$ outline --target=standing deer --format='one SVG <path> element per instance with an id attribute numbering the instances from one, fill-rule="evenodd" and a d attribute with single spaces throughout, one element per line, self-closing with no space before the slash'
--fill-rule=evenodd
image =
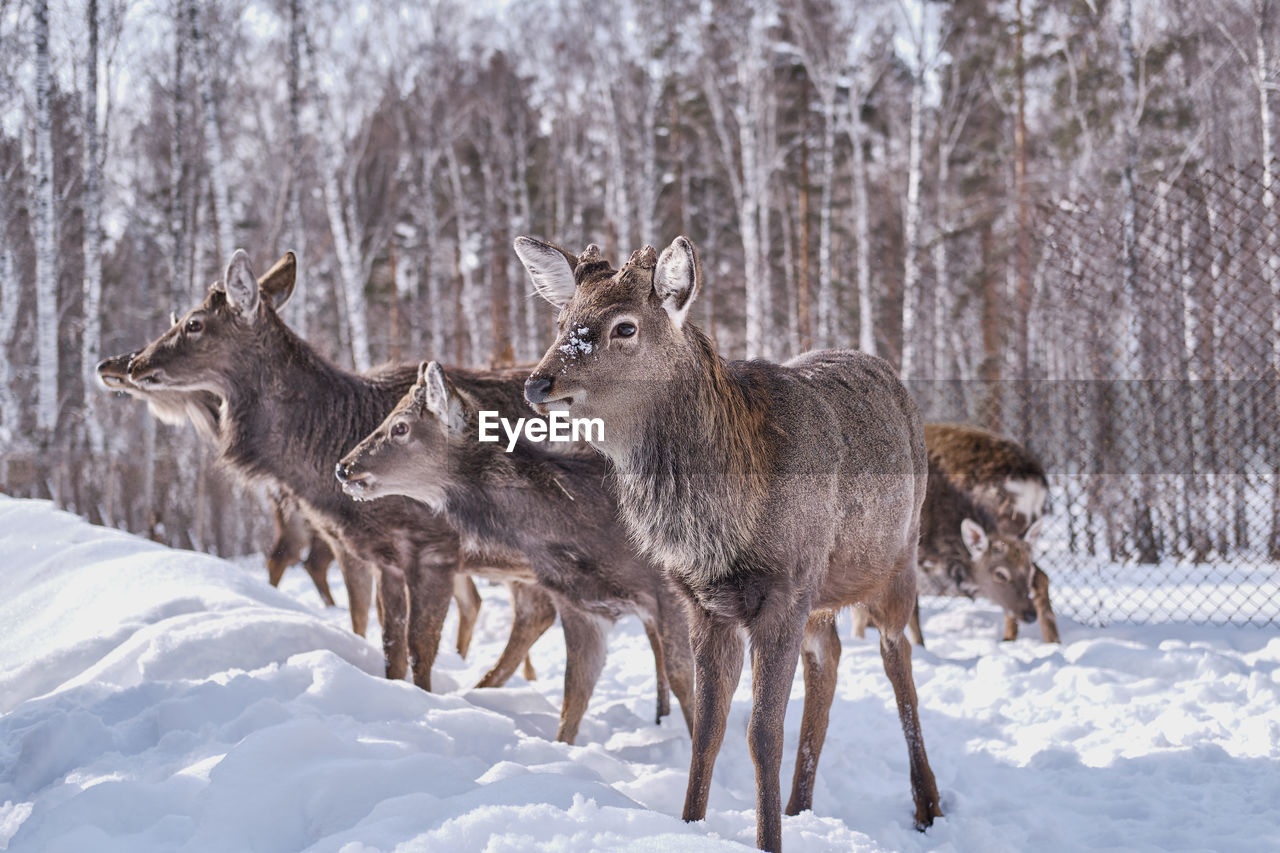
<path id="1" fill-rule="evenodd" d="M 293 291 L 297 266 L 290 252 L 260 281 L 254 277 L 245 251 L 235 251 L 222 281 L 215 283 L 201 303 L 131 361 L 129 381 L 146 391 L 211 393 L 220 400 L 218 447 L 221 459 L 245 478 L 285 488 L 296 498 L 311 523 L 344 554 L 375 567 L 379 574 L 378 595 L 387 677 L 399 680 L 412 668 L 415 683 L 427 690 L 449 600 L 459 586 L 470 583 L 458 575 L 460 567 L 505 579 L 529 576 L 521 557 L 508 553 L 460 554 L 457 534 L 440 515 L 407 498 L 388 498 L 375 507 L 354 503 L 343 494 L 332 473 L 335 462 L 378 425 L 415 381 L 417 365 L 392 365 L 355 375 L 333 365 L 286 327 L 276 312 Z M 488 406 L 509 415 L 524 410 L 519 371 L 495 372 L 467 371 L 457 381 Z M 517 622 L 533 613 L 548 626 L 555 616 L 543 592 L 523 583 L 512 592 Z"/>
<path id="2" fill-rule="evenodd" d="M 1032 542 L 1039 531 L 1048 493 L 1048 482 L 1043 465 L 1035 455 L 1014 440 L 967 424 L 925 424 L 924 434 L 931 465 L 959 489 L 969 494 L 994 517 L 1000 534 Z M 1040 567 L 1032 563 L 1031 600 L 1045 642 L 1061 642 L 1049 596 L 1049 579 Z M 1015 640 L 1018 633 L 1018 622 L 1013 613 L 1006 612 L 1004 640 Z"/>
<path id="3" fill-rule="evenodd" d="M 221 398 L 209 390 L 174 390 L 162 388 L 143 388 L 129 381 L 129 366 L 140 350 L 104 359 L 95 367 L 99 382 L 103 387 L 146 403 L 150 412 L 161 422 L 174 426 L 190 421 L 200 436 L 216 447 L 219 443 Z M 297 514 L 285 510 L 280 504 L 288 498 L 283 489 L 273 488 L 271 496 L 276 535 L 267 559 L 268 577 L 273 586 L 277 585 L 285 568 L 295 562 L 308 541 L 310 549 L 305 566 L 327 607 L 334 604 L 327 580 L 327 567 L 334 554 L 332 546 L 314 529 L 299 530 Z M 372 591 L 372 573 L 364 563 L 350 555 L 344 555 L 338 561 L 348 593 L 353 632 L 365 636 Z M 263 277 L 264 283 L 281 272 L 274 268 Z M 471 612 L 469 621 L 464 617 L 461 621 L 473 624 L 477 615 Z M 459 606 L 463 612 L 464 602 L 460 597 Z M 459 646 L 464 645 L 460 629 Z M 466 608 L 479 610 L 471 608 L 467 597 Z M 469 629 L 465 640 L 469 643 Z"/>
<path id="4" fill-rule="evenodd" d="M 469 547 L 510 549 L 525 555 L 538 583 L 549 592 L 561 617 L 567 654 L 564 695 L 558 740 L 572 743 L 605 660 L 607 626 L 628 612 L 640 617 L 654 651 L 659 688 L 656 722 L 669 712 L 668 680 L 692 731 L 693 669 L 683 605 L 673 594 L 661 570 L 635 552 L 605 485 L 606 464 L 598 455 L 556 455 L 523 440 L 510 451 L 478 439 L 476 401 L 453 385 L 438 362 L 423 363 L 418 381 L 383 422 L 339 463 L 336 473 L 346 492 L 359 501 L 404 494 L 443 512 Z"/>
<path id="5" fill-rule="evenodd" d="M 784 716 L 797 662 L 803 653 L 806 696 L 788 815 L 811 808 L 815 774 L 834 694 L 840 645 L 834 621 L 837 609 L 862 601 L 881 627 L 881 652 L 907 742 L 917 829 L 927 827 L 941 814 L 936 783 L 926 755 L 911 670 L 911 648 L 903 634 L 915 602 L 915 566 L 927 466 L 919 412 L 888 363 L 854 351 L 810 352 L 781 365 L 762 361 L 725 361 L 687 315 L 703 279 L 693 244 L 680 236 L 660 256 L 648 245 L 615 271 L 592 244 L 578 257 L 546 243 L 521 236 L 514 246 L 540 294 L 560 309 L 558 336 L 526 383 L 526 397 L 540 412 L 566 406 L 572 416 L 603 420 L 604 438 L 592 442 L 612 463 L 622 517 L 643 550 L 665 568 L 687 600 L 695 667 L 695 722 L 684 820 L 704 819 L 713 769 L 743 661 L 743 630 L 750 640 L 753 703 L 747 738 L 756 770 L 757 844 L 768 851 L 781 849 L 781 768 Z"/>

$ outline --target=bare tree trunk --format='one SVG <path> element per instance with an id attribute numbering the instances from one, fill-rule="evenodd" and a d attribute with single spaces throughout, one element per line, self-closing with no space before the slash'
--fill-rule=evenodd
<path id="1" fill-rule="evenodd" d="M 7 221 L 9 210 L 7 194 L 3 201 L 0 222 L 0 444 L 7 448 L 13 447 L 20 432 L 20 414 L 18 401 L 12 390 L 13 368 L 8 353 L 16 331 L 20 293 L 15 267 L 14 256 L 7 244 Z M 0 490 L 6 488 L 7 477 L 0 481 Z"/>
<path id="2" fill-rule="evenodd" d="M 835 92 L 833 88 L 822 94 L 823 125 L 821 158 L 822 182 L 820 199 L 818 264 L 819 268 L 818 301 L 818 334 L 819 346 L 826 347 L 835 345 L 837 341 L 838 310 L 833 279 L 832 260 L 832 239 L 833 193 L 835 177 Z"/>
<path id="3" fill-rule="evenodd" d="M 83 379 L 83 406 L 86 428 L 91 451 L 96 455 L 104 449 L 104 433 L 96 411 L 97 392 L 95 367 L 99 357 L 101 334 L 101 298 L 102 276 L 101 255 L 102 233 L 100 223 L 101 195 L 101 169 L 97 112 L 98 88 L 98 0 L 88 0 L 86 11 L 88 30 L 88 53 L 85 103 L 86 161 L 86 182 L 84 198 L 84 266 L 83 295 L 84 329 L 81 352 L 81 371 Z"/>
<path id="4" fill-rule="evenodd" d="M 920 287 L 921 271 L 919 234 L 922 215 L 920 195 L 922 164 L 922 140 L 924 81 L 924 42 L 922 34 L 917 43 L 916 67 L 911 94 L 907 193 L 904 217 L 904 236 L 905 248 L 902 313 L 902 344 L 900 372 L 904 379 L 911 378 L 918 370 L 916 321 L 920 308 Z"/>
<path id="5" fill-rule="evenodd" d="M 335 253 L 339 265 L 342 296 L 346 307 L 347 324 L 353 361 L 357 371 L 367 371 L 371 365 L 366 306 L 363 291 L 364 282 L 361 273 L 361 264 L 349 235 L 337 174 L 340 165 L 335 155 L 324 169 L 324 196 Z"/>
<path id="6" fill-rule="evenodd" d="M 870 354 L 876 354 L 870 261 L 871 253 L 871 241 L 866 159 L 861 114 L 861 97 L 855 98 L 850 94 L 850 139 L 853 150 L 852 176 L 855 223 L 857 296 L 859 308 L 859 324 L 858 349 Z"/>
<path id="7" fill-rule="evenodd" d="M 58 310 L 55 205 L 53 170 L 50 56 L 49 51 L 49 13 L 47 0 L 37 0 L 35 5 L 36 131 L 35 212 L 33 225 L 36 254 L 35 278 L 37 315 L 37 428 L 47 437 L 55 428 L 58 418 Z"/>
<path id="8" fill-rule="evenodd" d="M 187 249 L 186 228 L 188 205 L 186 194 L 187 182 L 184 149 L 184 137 L 186 130 L 186 101 L 184 81 L 184 65 L 188 42 L 188 29 L 184 22 L 183 6 L 175 18 L 174 71 L 172 86 L 172 110 L 173 130 L 170 147 L 169 231 L 172 244 L 172 267 L 171 298 L 175 312 L 191 298 L 191 271 Z"/>
<path id="9" fill-rule="evenodd" d="M 798 350 L 804 352 L 814 348 L 813 315 L 810 281 L 810 251 L 811 241 L 810 228 L 811 180 L 809 168 L 809 148 L 807 142 L 802 140 L 801 157 L 801 171 L 798 206 L 799 229 L 797 298 L 796 305 L 798 336 Z"/>
<path id="10" fill-rule="evenodd" d="M 218 264 L 226 263 L 234 249 L 234 233 L 231 218 L 229 192 L 226 178 L 223 151 L 213 85 L 213 76 L 206 42 L 199 25 L 199 15 L 196 0 L 188 0 L 187 9 L 191 40 L 191 46 L 196 62 L 200 88 L 208 169 L 212 188 L 216 225 Z"/>
<path id="11" fill-rule="evenodd" d="M 455 143 L 451 142 L 445 148 L 448 174 L 452 190 L 457 232 L 458 269 L 461 277 L 461 304 L 465 314 L 469 340 L 469 356 L 471 365 L 480 365 L 485 363 L 488 333 L 484 320 L 486 314 L 480 289 L 475 280 L 475 274 L 479 266 L 480 239 L 472 223 L 460 166 L 455 149 Z"/>
<path id="12" fill-rule="evenodd" d="M 288 197 L 290 243 L 288 248 L 295 252 L 299 266 L 307 264 L 306 253 L 306 229 L 303 221 L 301 201 L 302 137 L 302 116 L 301 54 L 302 26 L 300 0 L 289 0 L 288 90 L 289 104 L 290 176 Z M 308 337 L 312 286 L 298 287 L 285 310 L 290 311 L 290 324 L 304 339 Z"/>

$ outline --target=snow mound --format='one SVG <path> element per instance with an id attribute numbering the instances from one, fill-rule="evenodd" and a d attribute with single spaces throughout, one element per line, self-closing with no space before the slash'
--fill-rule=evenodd
<path id="1" fill-rule="evenodd" d="M 459 686 L 434 695 L 383 677 L 379 645 L 351 635 L 342 609 L 321 610 L 306 576 L 296 571 L 275 591 L 257 560 L 236 563 L 167 548 L 54 511 L 47 503 L 0 498 L 0 785 L 0 848 L 15 851 L 448 851 L 741 850 L 754 843 L 754 774 L 745 740 L 751 685 L 746 677 L 736 693 L 705 823 L 680 822 L 690 742 L 677 715 L 654 726 L 652 661 L 639 623 L 619 624 L 576 747 L 553 743 L 564 665 L 563 639 L 553 629 L 533 650 L 539 678 L 495 690 L 469 689 L 500 652 L 509 622 L 501 588 L 489 589 L 469 661 L 442 649 L 438 681 Z M 784 820 L 784 844 L 789 850 L 1252 850 L 1280 848 L 1280 641 L 1275 631 L 1159 626 L 1106 631 L 1063 622 L 1064 646 L 997 642 L 1001 614 L 969 602 L 937 609 L 924 602 L 926 649 L 914 652 L 923 726 L 947 815 L 926 834 L 913 832 L 905 748 L 874 640 L 847 640 L 812 812 Z M 787 719 L 784 795 L 789 785 L 803 693 L 797 679 Z"/>

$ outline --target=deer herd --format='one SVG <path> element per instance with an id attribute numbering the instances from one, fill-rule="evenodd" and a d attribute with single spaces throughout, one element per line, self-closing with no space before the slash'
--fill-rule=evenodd
<path id="1" fill-rule="evenodd" d="M 478 686 L 501 686 L 522 666 L 530 679 L 529 647 L 559 618 L 567 652 L 558 740 L 573 743 L 606 659 L 610 626 L 627 613 L 639 617 L 654 653 L 657 722 L 670 713 L 674 692 L 693 741 L 683 819 L 703 820 L 731 701 L 748 650 L 753 683 L 747 742 L 756 772 L 758 847 L 781 849 L 783 721 L 797 665 L 803 661 L 803 714 L 787 815 L 810 809 L 842 649 L 834 614 L 853 605 L 856 633 L 874 623 L 907 745 L 915 825 L 922 830 L 943 812 L 922 734 L 906 632 L 922 645 L 916 592 L 990 598 L 1006 612 L 1004 639 L 1015 639 L 1019 622 L 1039 620 L 1045 641 L 1058 641 L 1046 577 L 1030 557 L 1045 508 L 1047 480 L 1038 459 L 1010 439 L 973 427 L 922 423 L 919 410 L 887 361 L 852 350 L 814 351 L 784 362 L 726 361 L 689 315 L 704 276 L 694 245 L 681 236 L 660 254 L 647 245 L 616 270 L 593 244 L 578 255 L 524 236 L 514 246 L 538 293 L 559 310 L 557 336 L 535 368 L 471 369 L 423 361 L 352 373 L 333 364 L 280 320 L 296 282 L 296 259 L 289 253 L 259 278 L 240 249 L 199 304 L 143 349 L 102 361 L 97 370 L 104 387 L 143 401 L 162 422 L 192 423 L 227 467 L 272 495 L 277 537 L 267 556 L 271 584 L 300 557 L 326 605 L 334 604 L 325 573 L 336 559 L 349 598 L 352 629 L 364 636 L 375 591 L 388 679 L 407 676 L 427 691 L 450 600 L 459 607 L 457 650 L 465 656 L 481 602 L 475 577 L 507 584 L 514 614 L 508 644 Z M 563 412 L 603 427 L 568 441 L 537 441 Z M 523 425 L 522 433 L 482 440 L 484 420 Z"/>

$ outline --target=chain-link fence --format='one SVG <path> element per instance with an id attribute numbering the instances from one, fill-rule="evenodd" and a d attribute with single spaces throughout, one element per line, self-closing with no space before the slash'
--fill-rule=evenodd
<path id="1" fill-rule="evenodd" d="M 1057 611 L 1086 623 L 1180 621 L 1266 625 L 1280 622 L 1280 383 L 1280 198 L 1266 187 L 1280 163 L 1265 174 L 1260 167 L 1216 174 L 1184 175 L 1172 182 L 1136 188 L 1130 199 L 1064 201 L 1038 210 L 1026 292 L 1030 302 L 1025 361 L 1002 368 L 1010 380 L 918 389 L 927 418 L 981 420 L 1022 441 L 1042 458 L 1051 478 L 1050 522 L 1037 559 L 1053 580 L 1052 597 Z"/>

